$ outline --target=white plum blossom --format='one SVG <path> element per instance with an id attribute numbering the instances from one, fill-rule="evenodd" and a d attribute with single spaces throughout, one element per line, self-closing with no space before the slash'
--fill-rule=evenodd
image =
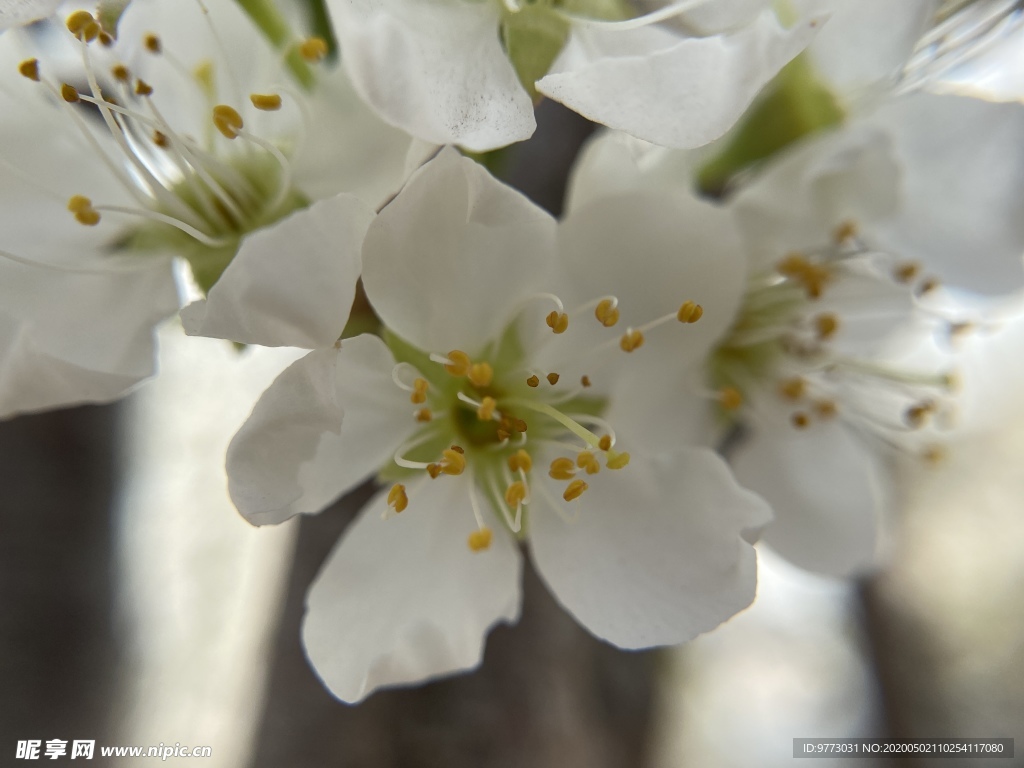
<path id="1" fill-rule="evenodd" d="M 1024 181 L 1024 157 L 1018 140 L 1024 127 L 1024 106 L 918 93 L 886 103 L 869 116 L 798 143 L 765 164 L 725 204 L 746 244 L 748 279 L 745 297 L 732 327 L 704 362 L 702 382 L 716 390 L 735 392 L 731 402 L 721 401 L 719 428 L 740 425 L 746 433 L 730 454 L 738 479 L 770 502 L 776 517 L 762 539 L 800 566 L 835 575 L 849 575 L 876 563 L 879 519 L 891 504 L 886 460 L 892 450 L 935 461 L 943 456 L 942 432 L 953 420 L 958 380 L 949 342 L 978 319 L 973 303 L 963 303 L 964 291 L 994 296 L 1024 287 L 1024 226 L 1017 211 Z M 700 159 L 640 144 L 628 137 L 610 135 L 598 140 L 581 161 L 570 200 L 573 211 L 608 196 L 679 192 L 691 186 Z M 675 406 L 689 412 L 707 406 L 680 398 Z M 707 423 L 690 415 L 687 421 L 700 427 Z"/>
<path id="2" fill-rule="evenodd" d="M 19 374 L 1 394 L 0 413 L 8 414 L 80 401 L 109 400 L 151 372 L 152 326 L 178 309 L 174 259 L 186 259 L 197 286 L 208 292 L 232 258 L 278 262 L 283 270 L 297 268 L 293 250 L 357 248 L 376 205 L 401 185 L 410 139 L 382 123 L 359 105 L 342 72 L 318 62 L 327 49 L 320 39 L 295 41 L 308 89 L 304 89 L 236 4 L 135 0 L 120 18 L 117 40 L 87 10 L 0 36 L 0 106 L 5 116 L 0 128 L 0 248 L 10 256 L 2 268 L 17 276 L 4 284 L 6 324 L 2 346 L 19 354 Z M 51 366 L 59 366 L 67 377 L 45 395 L 31 384 L 36 362 L 40 379 L 54 375 Z M 196 312 L 189 330 L 216 336 L 218 319 Z M 35 286 L 31 305 L 8 295 L 22 290 L 29 279 Z M 213 309 L 228 313 L 233 297 L 225 292 Z M 82 325 L 105 305 L 110 309 L 101 322 Z M 93 377 L 107 374 L 110 387 L 97 388 Z M 128 346 L 132 352 L 130 365 L 120 356 Z M 27 354 L 36 344 L 50 352 Z"/>
<path id="3" fill-rule="evenodd" d="M 684 351 L 699 360 L 726 329 L 740 299 L 743 274 L 738 242 L 720 211 L 695 201 L 689 217 L 704 219 L 706 236 L 722 243 L 716 254 L 700 238 L 685 246 L 689 227 L 660 196 L 586 209 L 559 226 L 553 218 L 449 148 L 423 167 L 371 224 L 364 245 L 362 275 L 367 297 L 384 325 L 383 338 L 363 334 L 312 352 L 285 371 L 264 395 L 228 449 L 229 492 L 242 514 L 254 524 L 276 523 L 298 513 L 314 512 L 371 477 L 387 483 L 351 524 L 310 589 L 303 634 L 307 655 L 330 690 L 344 701 L 359 701 L 379 687 L 416 682 L 476 666 L 490 626 L 519 618 L 521 557 L 516 539 L 524 540 L 540 574 L 562 605 L 595 635 L 626 649 L 682 642 L 712 628 L 749 604 L 754 595 L 755 559 L 749 541 L 767 520 L 765 504 L 735 483 L 722 460 L 709 449 L 684 444 L 659 410 L 656 394 L 666 389 L 658 359 Z M 302 292 L 283 285 L 273 304 L 280 313 L 314 319 Z M 321 317 L 321 334 L 339 334 L 345 320 L 331 313 Z"/>
<path id="4" fill-rule="evenodd" d="M 330 0 L 328 4 L 347 67 L 357 91 L 386 121 L 430 142 L 459 144 L 475 151 L 489 150 L 528 138 L 535 130 L 533 97 L 540 93 L 562 103 L 590 119 L 669 147 L 696 147 L 718 138 L 737 120 L 763 86 L 810 41 L 823 16 L 795 14 L 791 26 L 783 25 L 768 0 L 697 0 L 632 4 L 625 0 Z"/>

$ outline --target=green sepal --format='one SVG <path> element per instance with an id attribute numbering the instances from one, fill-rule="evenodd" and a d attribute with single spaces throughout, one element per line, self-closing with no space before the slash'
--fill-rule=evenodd
<path id="1" fill-rule="evenodd" d="M 817 76 L 807 56 L 802 53 L 780 71 L 724 142 L 724 148 L 698 171 L 699 189 L 708 196 L 719 197 L 724 194 L 730 181 L 739 173 L 772 156 L 804 137 L 842 123 L 846 115 L 832 92 Z"/>
<path id="2" fill-rule="evenodd" d="M 501 25 L 502 38 L 506 51 L 521 83 L 535 102 L 540 98 L 535 88 L 535 82 L 545 76 L 567 41 L 570 29 L 570 23 L 548 4 L 533 3 L 524 5 L 516 12 L 504 12 Z"/>
<path id="3" fill-rule="evenodd" d="M 99 23 L 103 30 L 116 39 L 117 35 L 117 27 L 120 19 L 129 4 L 131 0 L 100 0 L 97 4 L 97 12 L 96 16 Z"/>

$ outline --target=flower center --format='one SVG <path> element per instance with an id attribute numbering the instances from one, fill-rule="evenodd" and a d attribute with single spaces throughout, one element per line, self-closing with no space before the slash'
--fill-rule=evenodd
<path id="1" fill-rule="evenodd" d="M 68 211 L 84 226 L 99 226 L 107 213 L 132 221 L 110 239 L 116 246 L 138 252 L 169 251 L 188 259 L 199 287 L 208 290 L 224 270 L 245 234 L 267 225 L 309 203 L 292 185 L 289 145 L 282 148 L 248 130 L 237 108 L 217 102 L 217 85 L 212 63 L 203 63 L 190 73 L 153 32 L 145 35 L 142 46 L 156 65 L 171 68 L 182 85 L 176 94 L 206 106 L 211 116 L 202 141 L 181 132 L 161 109 L 157 90 L 104 50 L 115 43 L 89 11 L 77 11 L 68 17 L 65 25 L 81 49 L 83 88 L 50 79 L 36 58 L 21 62 L 18 72 L 48 90 L 86 144 L 85 152 L 98 159 L 136 202 L 133 206 L 115 205 L 74 193 L 68 201 Z M 253 109 L 273 113 L 284 105 L 279 93 L 252 93 L 249 98 Z M 321 49 L 308 40 L 299 50 L 309 49 L 308 60 L 322 59 Z M 227 151 L 217 135 L 244 145 L 238 152 Z M 102 131 L 93 131 L 96 118 L 102 123 Z"/>
<path id="2" fill-rule="evenodd" d="M 840 223 L 827 246 L 788 255 L 778 262 L 773 273 L 753 278 L 737 319 L 710 359 L 709 380 L 717 389 L 723 418 L 738 422 L 764 408 L 783 409 L 792 428 L 803 431 L 816 423 L 838 418 L 860 432 L 899 448 L 902 434 L 917 431 L 935 421 L 939 427 L 952 416 L 951 396 L 956 387 L 956 375 L 948 371 L 911 369 L 880 363 L 870 356 L 846 351 L 838 341 L 842 332 L 890 313 L 894 297 L 902 297 L 908 320 L 931 329 L 937 319 L 918 301 L 938 288 L 937 279 L 921 274 L 920 267 L 867 247 L 854 223 Z M 938 318 L 951 336 L 964 325 Z M 921 453 L 928 458 L 934 454 L 936 447 L 930 444 Z"/>
<path id="3" fill-rule="evenodd" d="M 420 425 L 411 438 L 395 452 L 393 465 L 382 470 L 382 478 L 401 482 L 422 472 L 441 482 L 445 475 L 471 474 L 470 493 L 478 530 L 468 541 L 474 552 L 488 548 L 491 538 L 478 497 L 482 497 L 513 534 L 524 536 L 529 505 L 540 502 L 567 520 L 574 520 L 573 507 L 589 488 L 586 478 L 606 470 L 617 471 L 629 465 L 630 453 L 617 449 L 615 429 L 603 417 L 609 396 L 586 375 L 574 381 L 554 370 L 539 370 L 534 363 L 547 340 L 571 332 L 575 316 L 590 313 L 602 328 L 611 329 L 619 323 L 618 301 L 614 296 L 601 297 L 569 312 L 554 294 L 540 294 L 523 303 L 550 302 L 555 308 L 532 319 L 544 321 L 543 341 L 527 346 L 518 314 L 499 339 L 472 355 L 460 349 L 441 353 L 421 351 L 390 334 L 385 337 L 397 361 L 392 377 L 397 387 L 409 393 L 412 418 Z M 592 349 L 573 351 L 573 361 L 586 360 L 591 353 L 614 352 L 614 348 L 630 354 L 642 347 L 645 335 L 672 321 L 684 324 L 696 323 L 704 312 L 700 305 L 688 300 L 677 311 L 633 329 L 609 331 L 609 337 Z M 416 502 L 403 482 L 393 484 L 388 505 L 397 514 Z M 535 471 L 545 472 L 560 490 L 560 499 L 535 478 Z"/>

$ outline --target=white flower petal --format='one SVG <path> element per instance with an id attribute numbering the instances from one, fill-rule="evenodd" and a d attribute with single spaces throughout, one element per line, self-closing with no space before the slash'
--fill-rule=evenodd
<path id="1" fill-rule="evenodd" d="M 188 335 L 210 336 L 250 344 L 312 348 L 331 346 L 340 336 L 350 313 L 361 264 L 362 242 L 374 212 L 353 195 L 343 194 L 318 202 L 246 237 L 235 257 L 205 299 L 182 310 L 182 321 Z"/>
<path id="2" fill-rule="evenodd" d="M 783 29 L 772 11 L 766 11 L 752 24 L 736 32 L 712 37 L 679 39 L 666 46 L 667 36 L 651 37 L 656 30 L 609 31 L 586 27 L 574 28 L 569 44 L 548 75 L 536 83 L 539 91 L 594 121 L 661 145 L 682 148 L 700 147 L 721 136 L 736 122 L 763 86 L 811 40 L 819 20 L 802 21 L 790 30 Z"/>
<path id="3" fill-rule="evenodd" d="M 42 18 L 54 12 L 63 0 L 1 0 L 0 5 L 0 30 L 29 23 Z"/>
<path id="4" fill-rule="evenodd" d="M 838 576 L 849 576 L 872 566 L 876 555 L 877 519 L 882 505 L 881 472 L 872 453 L 839 423 L 814 423 L 800 433 L 782 426 L 759 426 L 733 456 L 732 463 L 739 481 L 760 494 L 770 503 L 776 519 L 766 528 L 762 540 L 796 565 L 815 572 Z"/>
<path id="5" fill-rule="evenodd" d="M 448 148 L 414 175 L 398 197 L 380 213 L 368 231 L 364 248 L 363 281 L 368 297 L 387 328 L 422 350 L 445 353 L 457 347 L 473 354 L 506 327 L 512 312 L 528 295 L 541 291 L 553 262 L 556 224 L 552 218 L 517 192 L 494 179 L 482 166 Z"/>
<path id="6" fill-rule="evenodd" d="M 278 523 L 298 513 L 316 512 L 384 466 L 415 425 L 407 394 L 395 386 L 390 375 L 395 361 L 381 339 L 366 335 L 345 340 L 340 348 L 314 351 L 285 370 L 257 402 L 252 414 L 233 439 L 226 454 L 230 496 L 241 513 L 255 525 Z"/>
<path id="7" fill-rule="evenodd" d="M 698 152 L 672 150 L 657 146 L 618 131 L 599 130 L 582 148 L 573 165 L 566 197 L 565 211 L 570 214 L 597 198 L 634 191 L 663 189 L 677 191 L 689 189 L 696 172 L 700 157 Z"/>
<path id="8" fill-rule="evenodd" d="M 310 113 L 308 131 L 301 149 L 293 159 L 292 170 L 296 186 L 311 199 L 324 199 L 340 192 L 351 192 L 374 208 L 399 189 L 406 177 L 405 162 L 412 141 L 407 134 L 386 124 L 367 108 L 356 94 L 344 71 L 340 68 L 324 74 L 307 100 Z"/>
<path id="9" fill-rule="evenodd" d="M 810 45 L 809 52 L 822 76 L 832 87 L 835 93 L 855 102 L 881 93 L 883 88 L 889 86 L 905 65 L 921 35 L 927 30 L 940 3 L 936 0 L 905 0 L 895 3 L 890 0 L 796 0 L 796 7 L 807 12 L 828 13 L 829 17 L 819 34 Z"/>
<path id="10" fill-rule="evenodd" d="M 536 129 L 532 105 L 502 47 L 499 34 L 499 9 L 496 3 L 453 0 L 330 0 L 328 4 L 343 55 L 343 61 L 357 91 L 384 120 L 415 136 L 437 144 L 457 143 L 475 151 L 489 150 L 528 138 Z"/>
<path id="11" fill-rule="evenodd" d="M 370 502 L 333 551 L 307 596 L 307 611 L 302 631 L 306 654 L 326 686 L 344 702 L 358 702 L 380 687 L 415 683 L 475 667 L 481 661 L 486 633 L 498 622 L 515 622 L 519 617 L 521 557 L 510 537 L 496 530 L 490 549 L 479 553 L 470 552 L 466 538 L 475 528 L 466 486 L 470 479 L 442 477 L 435 481 L 425 480 L 409 488 L 409 506 L 402 514 L 381 520 L 387 507 L 385 490 Z"/>
<path id="12" fill-rule="evenodd" d="M 109 401 L 122 395 L 131 386 L 155 373 L 155 325 L 176 311 L 179 299 L 169 262 L 165 260 L 114 265 L 94 261 L 88 267 L 97 271 L 65 272 L 19 264 L 0 258 L 0 417 L 76 403 Z"/>
<path id="13" fill-rule="evenodd" d="M 891 214 L 899 204 L 899 175 L 890 140 L 883 131 L 865 126 L 850 126 L 799 143 L 764 167 L 757 177 L 737 193 L 731 202 L 755 269 L 770 269 L 790 252 L 822 247 L 831 243 L 835 228 L 847 220 L 860 226 L 873 225 Z"/>
<path id="14" fill-rule="evenodd" d="M 657 366 L 668 358 L 699 359 L 725 332 L 733 322 L 745 287 L 745 260 L 731 213 L 688 194 L 657 190 L 606 196 L 573 212 L 557 231 L 563 283 L 558 291 L 570 308 L 611 294 L 619 298 L 620 321 L 613 329 L 605 329 L 594 317 L 593 308 L 571 319 L 572 331 L 559 339 L 569 345 L 586 348 L 588 340 L 593 344 L 677 311 L 684 302 L 692 300 L 703 307 L 703 315 L 697 323 L 682 325 L 677 320 L 649 332 L 645 347 L 630 355 L 629 364 L 642 359 Z M 611 354 L 621 353 L 617 346 L 610 347 Z"/>
<path id="15" fill-rule="evenodd" d="M 645 460 L 635 456 L 627 468 L 586 477 L 591 488 L 569 505 L 577 505 L 578 518 L 567 523 L 537 495 L 529 510 L 531 553 L 542 577 L 561 604 L 594 634 L 623 648 L 639 648 L 683 642 L 713 628 L 750 604 L 755 595 L 756 555 L 748 540 L 769 518 L 767 504 L 736 484 L 724 462 L 709 450 L 685 449 L 660 460 Z M 545 475 L 535 480 L 553 486 Z M 561 494 L 560 487 L 552 487 L 550 495 Z"/>
<path id="16" fill-rule="evenodd" d="M 883 232 L 888 243 L 905 257 L 920 260 L 949 284 L 988 294 L 1008 293 L 1024 286 L 1024 218 L 1019 211 L 1024 190 L 1024 105 L 991 103 L 978 99 L 920 93 L 890 102 L 869 121 L 884 128 L 893 139 L 903 178 L 903 197 L 899 216 L 887 224 Z"/>

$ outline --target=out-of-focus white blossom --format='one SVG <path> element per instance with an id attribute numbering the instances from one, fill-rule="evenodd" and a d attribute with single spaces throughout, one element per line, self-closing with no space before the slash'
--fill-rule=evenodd
<path id="1" fill-rule="evenodd" d="M 376 204 L 401 184 L 409 138 L 379 122 L 357 102 L 340 70 L 323 70 L 313 91 L 300 90 L 280 58 L 233 2 L 215 3 L 209 11 L 200 3 L 135 0 L 120 19 L 116 41 L 87 11 L 72 12 L 68 19 L 5 32 L 0 43 L 0 108 L 5 116 L 0 128 L 0 247 L 13 256 L 3 268 L 16 276 L 3 285 L 8 322 L 3 341 L 20 376 L 7 378 L 0 413 L 12 413 L 74 402 L 110 399 L 152 371 L 151 327 L 178 307 L 172 258 L 187 259 L 198 286 L 208 291 L 233 258 L 274 263 L 281 273 L 323 279 L 297 271 L 297 259 L 315 248 L 357 248 Z M 216 335 L 218 315 L 191 317 L 191 331 Z M 61 367 L 60 387 L 32 388 L 32 377 L 56 376 L 42 361 Z M 299 41 L 313 69 L 324 45 Z M 28 280 L 34 285 L 32 303 L 15 296 Z M 223 296 L 214 310 L 229 311 L 231 296 Z M 125 340 L 130 340 L 131 364 L 124 362 Z M 102 306 L 108 307 L 103 322 L 94 322 Z M 94 377 L 105 375 L 107 384 L 97 389 Z M 49 350 L 45 355 L 26 354 L 36 347 Z"/>
<path id="2" fill-rule="evenodd" d="M 740 116 L 764 84 L 809 43 L 823 16 L 794 14 L 792 26 L 782 24 L 767 0 L 730 0 L 644 3 L 640 17 L 629 3 L 616 0 L 526 1 L 512 0 L 330 0 L 329 5 L 347 68 L 359 93 L 387 122 L 434 143 L 456 143 L 473 150 L 488 150 L 528 138 L 534 130 L 532 90 L 561 102 L 591 119 L 660 144 L 678 147 L 698 147 L 720 137 Z"/>
<path id="3" fill-rule="evenodd" d="M 248 520 L 261 525 L 319 509 L 369 477 L 389 481 L 346 532 L 311 589 L 303 633 L 307 654 L 330 689 L 346 702 L 360 700 L 378 687 L 420 681 L 477 665 L 489 627 L 518 618 L 520 557 L 515 540 L 526 539 L 537 569 L 562 604 L 591 632 L 625 649 L 681 642 L 713 627 L 750 603 L 754 593 L 754 552 L 747 542 L 767 519 L 764 504 L 733 481 L 724 462 L 710 450 L 676 441 L 670 454 L 659 453 L 674 431 L 657 408 L 661 379 L 679 353 L 700 359 L 728 327 L 743 288 L 739 244 L 721 212 L 695 201 L 689 217 L 704 219 L 707 238 L 689 260 L 677 258 L 688 224 L 659 197 L 584 210 L 562 225 L 450 148 L 426 165 L 369 226 L 362 275 L 367 296 L 386 328 L 385 338 L 362 335 L 311 353 L 284 372 L 265 394 L 229 448 L 227 467 L 232 498 Z M 282 289 L 274 310 L 306 313 L 304 295 Z M 337 335 L 342 323 L 329 315 L 322 320 Z"/>

